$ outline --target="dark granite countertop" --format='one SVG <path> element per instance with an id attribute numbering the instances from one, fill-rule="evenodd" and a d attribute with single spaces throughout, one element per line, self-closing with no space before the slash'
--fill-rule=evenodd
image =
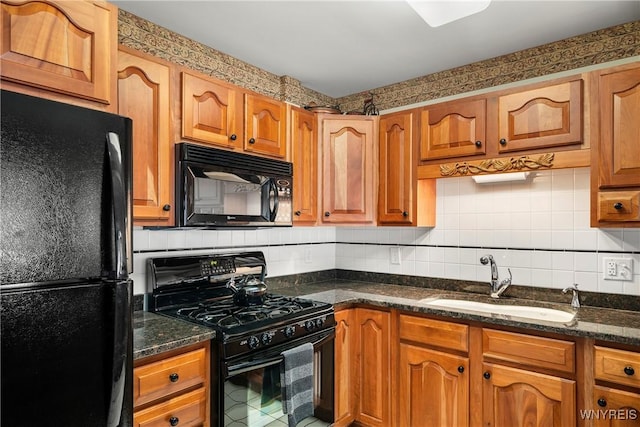
<path id="1" fill-rule="evenodd" d="M 570 304 L 564 303 L 550 303 L 517 298 L 503 297 L 499 300 L 493 300 L 487 295 L 410 286 L 345 280 L 336 279 L 312 284 L 269 284 L 269 291 L 292 296 L 300 296 L 333 304 L 338 309 L 357 304 L 366 304 L 374 306 L 399 309 L 412 312 L 444 316 L 454 319 L 473 321 L 573 336 L 587 337 L 604 341 L 640 346 L 640 312 L 636 311 L 584 306 L 579 308 L 573 321 L 568 324 L 554 322 L 530 320 L 513 316 L 485 313 L 454 309 L 442 309 L 426 305 L 419 301 L 426 298 L 439 298 L 462 299 L 495 304 L 528 305 L 551 308 L 572 312 Z"/>
<path id="2" fill-rule="evenodd" d="M 176 319 L 143 311 L 135 311 L 133 318 L 133 356 L 134 360 L 164 352 L 211 339 L 215 337 L 215 330 Z"/>

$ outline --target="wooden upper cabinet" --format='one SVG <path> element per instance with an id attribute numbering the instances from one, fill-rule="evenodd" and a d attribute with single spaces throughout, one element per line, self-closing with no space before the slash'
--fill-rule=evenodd
<path id="1" fill-rule="evenodd" d="M 592 145 L 591 180 L 591 226 L 640 227 L 640 144 L 638 140 L 640 133 L 640 66 L 636 63 L 598 72 L 594 82 L 594 92 L 598 94 L 599 99 L 592 122 L 598 125 L 592 127 L 592 133 L 599 136 L 598 143 Z"/>
<path id="2" fill-rule="evenodd" d="M 421 117 L 420 160 L 427 160 L 482 155 L 486 153 L 486 126 L 487 102 L 484 98 L 471 101 L 456 101 L 428 107 L 422 110 Z"/>
<path id="3" fill-rule="evenodd" d="M 583 128 L 582 113 L 583 109 L 582 100 L 583 86 L 582 79 L 577 79 L 572 81 L 501 96 L 498 99 L 498 152 L 505 153 L 515 151 L 562 146 L 582 143 Z"/>
<path id="4" fill-rule="evenodd" d="M 415 170 L 417 163 L 415 158 L 414 129 L 415 125 L 414 120 L 416 113 L 409 111 L 381 117 L 379 127 L 379 184 L 378 207 L 378 224 L 415 225 L 416 219 L 416 187 Z"/>
<path id="5" fill-rule="evenodd" d="M 599 110 L 600 128 L 600 135 L 598 151 L 599 155 L 598 161 L 600 166 L 599 183 L 599 188 L 640 186 L 640 66 L 627 70 L 600 74 L 599 79 L 599 90 L 600 106 Z"/>
<path id="6" fill-rule="evenodd" d="M 134 222 L 140 225 L 169 225 L 173 219 L 174 207 L 172 202 L 171 157 L 172 142 L 170 138 L 170 103 L 169 99 L 170 71 L 169 66 L 150 57 L 121 46 L 118 56 L 118 113 L 133 119 L 133 212 Z"/>
<path id="7" fill-rule="evenodd" d="M 245 131 L 244 150 L 248 152 L 267 155 L 272 157 L 281 158 L 286 158 L 286 128 L 287 124 L 286 117 L 286 105 L 281 102 L 261 95 L 245 93 L 244 97 L 245 101 Z"/>
<path id="8" fill-rule="evenodd" d="M 227 148 L 241 148 L 243 139 L 242 126 L 242 101 L 234 88 L 182 71 L 182 138 Z"/>
<path id="9" fill-rule="evenodd" d="M 321 208 L 322 221 L 326 223 L 374 223 L 376 218 L 375 212 L 377 154 L 374 148 L 377 140 L 378 118 L 371 116 L 359 118 L 352 118 L 348 116 L 319 115 L 322 139 L 322 180 L 323 184 Z"/>
<path id="10" fill-rule="evenodd" d="M 576 386 L 575 381 L 509 367 L 483 363 L 483 423 L 488 426 L 497 427 L 531 426 L 536 427 L 553 427 L 572 426 L 576 425 Z"/>
<path id="11" fill-rule="evenodd" d="M 318 208 L 317 196 L 318 192 L 318 155 L 317 122 L 314 114 L 298 107 L 291 107 L 291 159 L 293 166 L 293 201 L 294 223 L 316 223 Z"/>
<path id="12" fill-rule="evenodd" d="M 18 1 L 2 0 L 3 37 L 1 59 L 1 74 L 3 80 L 46 90 L 36 96 L 46 96 L 47 90 L 95 102 L 104 106 L 114 104 L 117 45 L 117 7 L 103 1 Z"/>

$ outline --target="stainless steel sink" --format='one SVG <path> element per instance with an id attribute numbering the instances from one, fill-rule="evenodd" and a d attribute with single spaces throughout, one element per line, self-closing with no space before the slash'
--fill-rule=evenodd
<path id="1" fill-rule="evenodd" d="M 429 298 L 418 301 L 434 308 L 452 309 L 459 310 L 502 315 L 511 316 L 528 319 L 551 322 L 566 323 L 570 322 L 575 318 L 575 313 L 561 310 L 541 307 L 520 305 L 495 304 L 464 300 L 437 298 Z"/>

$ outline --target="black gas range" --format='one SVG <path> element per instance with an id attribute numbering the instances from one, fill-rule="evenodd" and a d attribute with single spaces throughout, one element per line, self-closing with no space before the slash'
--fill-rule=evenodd
<path id="1" fill-rule="evenodd" d="M 333 420 L 333 342 L 335 335 L 334 307 L 328 303 L 270 293 L 265 282 L 267 267 L 264 253 L 256 252 L 153 258 L 147 261 L 147 279 L 152 290 L 148 304 L 149 311 L 217 329 L 216 337 L 212 343 L 212 393 L 211 426 L 254 424 L 270 419 L 258 421 L 250 418 L 251 408 L 245 421 L 238 420 L 235 413 L 228 412 L 230 389 L 241 383 L 252 383 L 246 390 L 262 387 L 255 382 L 272 366 L 279 364 L 282 359 L 281 352 L 305 343 L 313 343 L 317 353 L 317 417 L 329 422 Z M 276 419 L 277 412 L 269 415 Z"/>

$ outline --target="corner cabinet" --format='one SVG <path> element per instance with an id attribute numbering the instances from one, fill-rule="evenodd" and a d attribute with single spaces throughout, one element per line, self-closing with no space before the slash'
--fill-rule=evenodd
<path id="1" fill-rule="evenodd" d="M 134 223 L 138 225 L 172 225 L 174 212 L 172 185 L 172 149 L 170 117 L 170 67 L 160 60 L 121 46 L 118 55 L 118 114 L 132 118 L 133 122 L 133 210 Z"/>
<path id="2" fill-rule="evenodd" d="M 319 114 L 318 117 L 321 137 L 322 169 L 321 214 L 322 222 L 328 224 L 339 223 L 374 224 L 376 219 L 377 183 L 377 151 L 374 146 L 378 140 L 378 116 L 364 116 L 360 117 Z"/>
<path id="3" fill-rule="evenodd" d="M 599 142 L 592 147 L 591 186 L 591 226 L 596 227 L 640 227 L 640 144 L 638 140 L 640 133 L 640 64 L 629 65 L 598 72 L 594 82 L 594 92 L 598 94 L 599 104 L 593 122 L 600 125 L 591 131 L 598 136 Z"/>
<path id="4" fill-rule="evenodd" d="M 291 161 L 293 165 L 293 218 L 294 224 L 315 224 L 317 220 L 318 204 L 317 200 L 318 188 L 318 150 L 317 123 L 315 114 L 298 107 L 291 107 L 290 116 L 291 129 L 290 134 L 290 147 Z"/>
<path id="5" fill-rule="evenodd" d="M 336 313 L 335 378 L 335 420 L 334 427 L 348 426 L 352 424 L 375 427 L 385 427 L 393 425 L 391 411 L 393 395 L 392 354 L 392 317 L 390 312 L 382 310 L 364 308 L 344 309 Z"/>
<path id="6" fill-rule="evenodd" d="M 33 95 L 107 111 L 115 112 L 115 72 L 117 49 L 117 8 L 104 1 L 15 1 L 3 0 L 1 5 L 3 26 L 3 46 L 0 63 L 3 87 Z"/>

